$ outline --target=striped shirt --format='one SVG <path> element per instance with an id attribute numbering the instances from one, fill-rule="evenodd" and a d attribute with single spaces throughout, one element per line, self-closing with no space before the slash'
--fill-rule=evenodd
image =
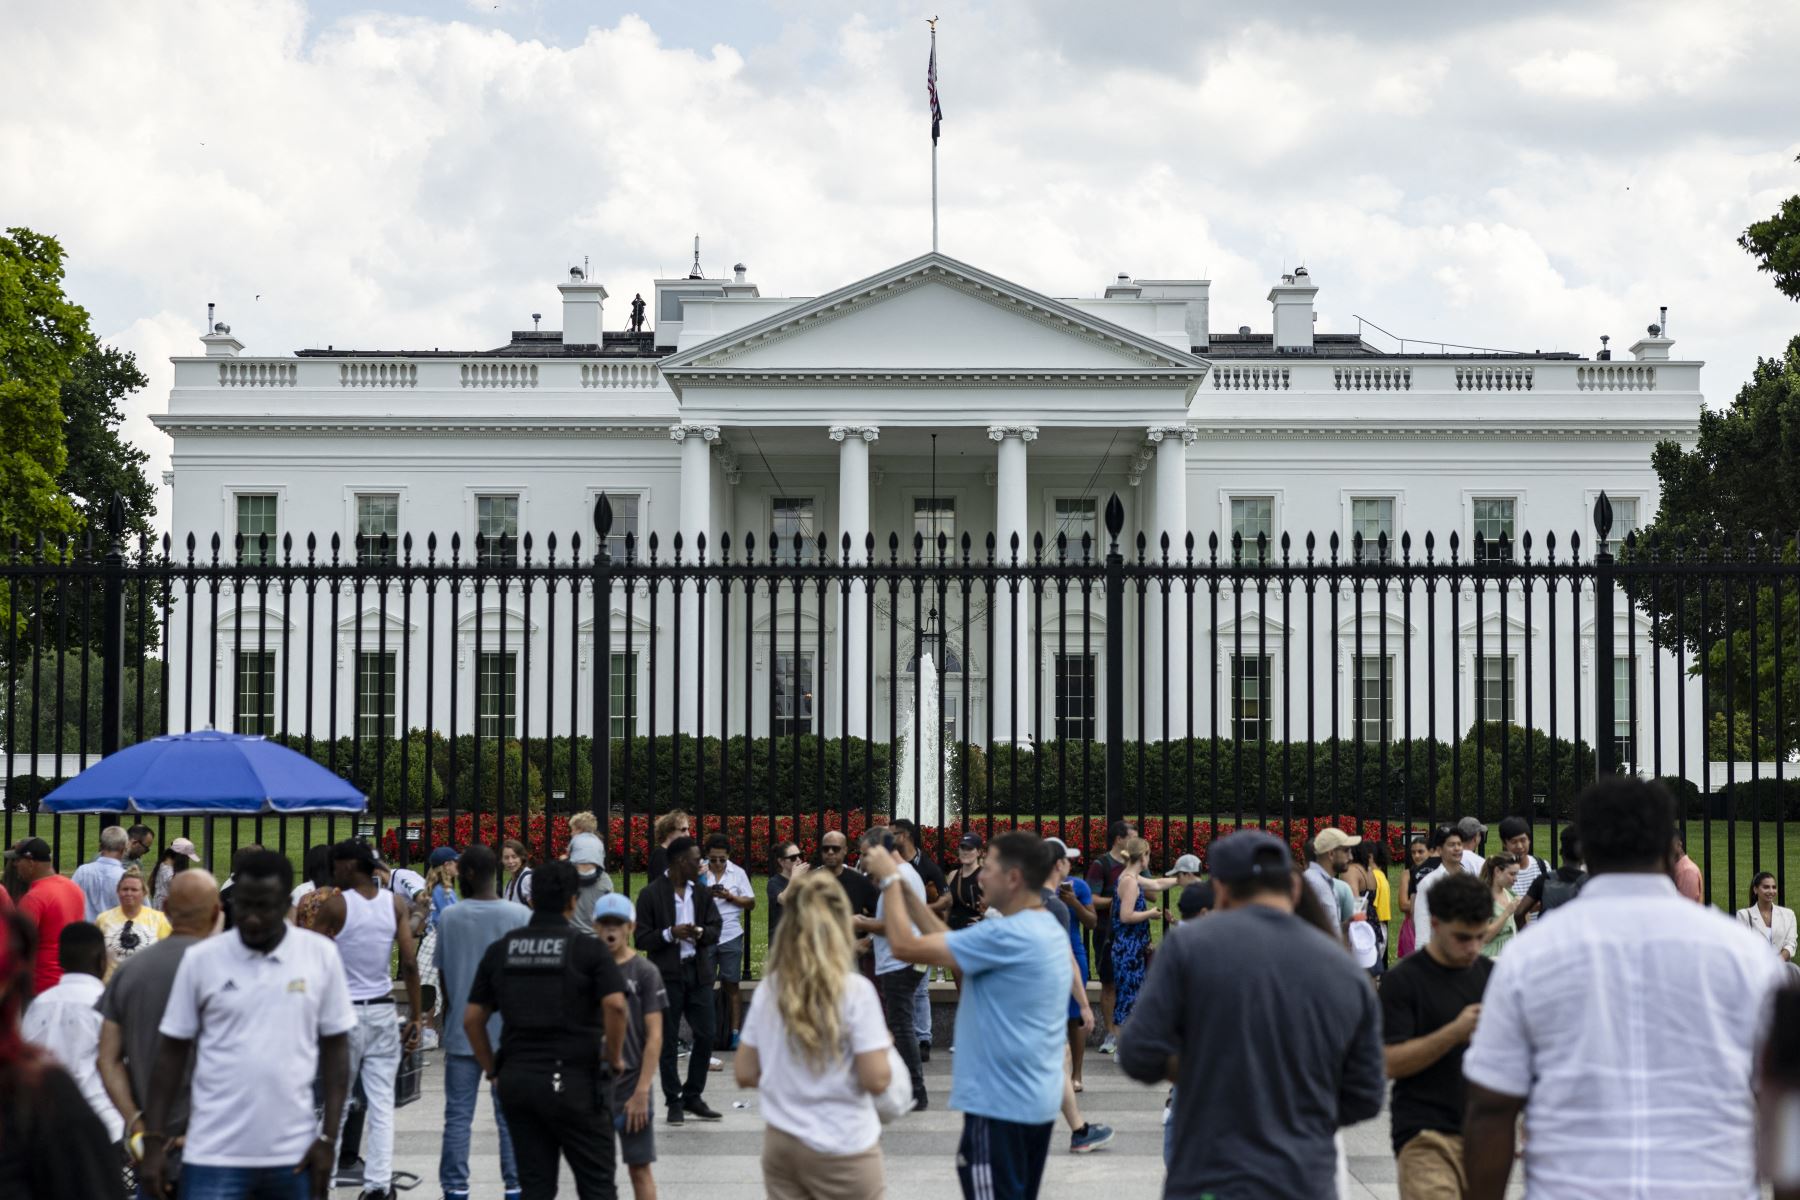
<path id="1" fill-rule="evenodd" d="M 1539 876 L 1545 873 L 1546 867 L 1544 861 L 1534 856 L 1528 856 L 1527 864 L 1519 870 L 1511 889 L 1515 896 L 1525 896 Z"/>

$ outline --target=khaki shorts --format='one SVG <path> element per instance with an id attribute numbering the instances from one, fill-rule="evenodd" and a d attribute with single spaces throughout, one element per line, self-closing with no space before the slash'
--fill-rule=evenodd
<path id="1" fill-rule="evenodd" d="M 1459 1135 L 1433 1131 L 1423 1131 L 1404 1143 L 1397 1157 L 1399 1193 L 1401 1200 L 1463 1200 L 1467 1193 L 1467 1183 L 1463 1162 L 1463 1138 Z"/>

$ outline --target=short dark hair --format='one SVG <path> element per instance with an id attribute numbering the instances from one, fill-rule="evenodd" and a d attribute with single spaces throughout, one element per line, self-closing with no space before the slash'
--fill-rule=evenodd
<path id="1" fill-rule="evenodd" d="M 1115 844 L 1122 839 L 1130 835 L 1133 828 L 1131 823 L 1122 819 L 1112 822 L 1108 827 L 1108 843 L 1109 847 Z"/>
<path id="2" fill-rule="evenodd" d="M 1455 837 L 1462 841 L 1462 835 L 1456 826 L 1448 824 L 1440 824 L 1432 830 L 1427 843 L 1429 849 L 1439 850 L 1450 837 Z"/>
<path id="3" fill-rule="evenodd" d="M 147 834 L 153 834 L 154 830 L 149 826 L 141 823 L 129 826 L 126 832 L 129 839 L 136 839 Z"/>
<path id="4" fill-rule="evenodd" d="M 340 841 L 334 845 L 332 851 L 332 860 L 334 864 L 340 861 L 354 861 L 361 870 L 372 877 L 375 873 L 376 857 L 374 850 L 367 842 L 353 838 Z"/>
<path id="5" fill-rule="evenodd" d="M 1628 776 L 1610 775 L 1598 779 L 1581 793 L 1576 802 L 1576 821 L 1581 830 L 1585 862 L 1591 872 L 1659 870 L 1669 856 L 1676 827 L 1674 798 L 1662 785 Z"/>
<path id="6" fill-rule="evenodd" d="M 911 819 L 899 818 L 890 821 L 890 827 L 896 835 L 904 834 L 915 848 L 922 848 L 921 840 L 918 827 Z"/>
<path id="7" fill-rule="evenodd" d="M 1559 837 L 1561 860 L 1564 865 L 1579 864 L 1582 860 L 1582 847 L 1579 829 L 1574 823 L 1564 827 Z"/>
<path id="8" fill-rule="evenodd" d="M 554 860 L 534 869 L 532 884 L 532 908 L 535 913 L 563 914 L 580 889 L 576 868 L 565 860 Z"/>
<path id="9" fill-rule="evenodd" d="M 1475 876 L 1465 872 L 1458 872 L 1442 879 L 1433 885 L 1429 897 L 1429 914 L 1432 919 L 1474 925 L 1486 926 L 1493 918 L 1494 903 L 1491 888 Z"/>
<path id="10" fill-rule="evenodd" d="M 477 843 L 469 846 L 462 851 L 458 861 L 458 876 L 460 889 L 465 899 L 483 890 L 497 879 L 499 868 L 498 857 L 492 849 L 484 844 Z"/>
<path id="11" fill-rule="evenodd" d="M 1527 836 L 1531 835 L 1531 826 L 1524 818 L 1517 816 L 1507 816 L 1498 823 L 1498 831 L 1500 839 L 1504 841 L 1523 835 Z"/>
<path id="12" fill-rule="evenodd" d="M 1003 868 L 1019 870 L 1025 884 L 1032 889 L 1041 889 L 1049 876 L 1052 864 L 1051 850 L 1038 835 L 1029 831 L 1015 830 L 997 836 L 989 843 L 988 850 Z"/>
<path id="13" fill-rule="evenodd" d="M 683 835 L 673 839 L 666 848 L 666 856 L 668 861 L 672 862 L 685 856 L 688 851 L 698 845 L 695 839 L 689 836 Z"/>
<path id="14" fill-rule="evenodd" d="M 866 829 L 859 840 L 859 846 L 863 848 L 880 845 L 885 847 L 892 843 L 892 832 L 889 826 L 877 824 Z"/>
<path id="15" fill-rule="evenodd" d="M 708 836 L 705 842 L 705 850 L 709 852 L 716 849 L 724 849 L 729 854 L 733 848 L 729 838 L 724 833 L 715 833 Z"/>
<path id="16" fill-rule="evenodd" d="M 59 933 L 57 950 L 58 964 L 66 972 L 84 973 L 98 976 L 103 974 L 105 965 L 105 936 L 96 924 L 85 921 L 75 921 L 64 925 Z"/>
<path id="17" fill-rule="evenodd" d="M 274 879 L 279 883 L 283 892 L 291 892 L 293 885 L 293 865 L 286 855 L 273 851 L 261 850 L 243 855 L 234 862 L 235 872 L 239 882 L 251 879 Z"/>
<path id="18" fill-rule="evenodd" d="M 236 850 L 233 854 L 231 872 L 234 876 L 242 870 L 242 865 L 251 855 L 262 852 L 264 848 L 260 845 L 250 844 Z"/>
<path id="19" fill-rule="evenodd" d="M 790 845 L 797 851 L 801 850 L 798 843 L 790 839 L 776 841 L 770 845 L 769 856 L 772 864 L 778 864 L 784 857 L 783 853 Z"/>
<path id="20" fill-rule="evenodd" d="M 333 847 L 329 844 L 317 844 L 307 849 L 303 858 L 302 873 L 306 880 L 318 888 L 331 886 L 333 866 Z"/>
<path id="21" fill-rule="evenodd" d="M 1211 910 L 1215 907 L 1214 885 L 1203 880 L 1184 886 L 1178 900 L 1178 910 L 1183 921 L 1191 919 Z"/>

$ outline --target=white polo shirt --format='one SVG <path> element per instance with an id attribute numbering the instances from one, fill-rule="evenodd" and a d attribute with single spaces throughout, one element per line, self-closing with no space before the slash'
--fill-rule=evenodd
<path id="1" fill-rule="evenodd" d="M 1500 956 L 1484 994 L 1480 1019 L 1462 1066 L 1468 1081 L 1503 1095 L 1525 1098 L 1525 1185 L 1532 1200 L 1573 1200 L 1600 1195 L 1628 1200 L 1752 1200 L 1757 1196 L 1754 1073 L 1756 1048 L 1787 970 L 1762 941 L 1716 910 L 1684 899 L 1664 875 L 1608 873 L 1591 877 L 1578 899 L 1520 933 Z"/>
<path id="2" fill-rule="evenodd" d="M 329 938 L 290 926 L 280 944 L 269 955 L 253 952 L 234 931 L 195 944 L 181 960 L 160 1027 L 162 1035 L 195 1041 L 189 1128 L 184 1160 L 206 1166 L 248 1167 L 298 1164 L 319 1132 L 313 1097 L 320 1037 L 345 1034 L 356 1024 L 339 955 Z"/>
<path id="3" fill-rule="evenodd" d="M 721 878 L 713 878 L 709 867 L 703 873 L 703 880 L 706 886 L 723 885 L 729 894 L 754 897 L 754 889 L 746 872 L 735 862 L 728 861 Z M 744 935 L 743 910 L 736 905 L 720 899 L 716 904 L 721 916 L 720 945 L 725 945 Z"/>

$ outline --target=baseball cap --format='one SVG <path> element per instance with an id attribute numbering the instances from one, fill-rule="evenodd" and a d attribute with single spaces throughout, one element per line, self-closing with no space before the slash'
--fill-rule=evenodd
<path id="1" fill-rule="evenodd" d="M 601 897 L 596 901 L 593 912 L 593 920 L 597 922 L 605 920 L 635 921 L 635 910 L 630 899 L 618 892 L 612 892 Z"/>
<path id="2" fill-rule="evenodd" d="M 980 849 L 982 846 L 982 842 L 979 836 L 974 834 L 965 834 L 958 843 L 959 849 Z"/>
<path id="3" fill-rule="evenodd" d="M 597 835 L 583 832 L 570 839 L 569 860 L 572 864 L 599 866 L 604 866 L 604 847 Z"/>
<path id="4" fill-rule="evenodd" d="M 185 837 L 180 837 L 171 841 L 168 848 L 171 851 L 191 858 L 199 857 L 197 848 L 191 840 Z"/>
<path id="5" fill-rule="evenodd" d="M 1044 839 L 1046 845 L 1052 847 L 1058 857 L 1069 859 L 1079 858 L 1080 850 L 1069 846 L 1058 837 L 1048 837 Z"/>
<path id="6" fill-rule="evenodd" d="M 1359 837 L 1352 836 L 1337 828 L 1331 827 L 1321 831 L 1314 837 L 1313 846 L 1316 855 L 1358 845 L 1363 840 Z"/>
<path id="7" fill-rule="evenodd" d="M 437 868 L 449 863 L 458 861 L 460 854 L 451 846 L 440 846 L 431 851 L 427 861 L 430 868 Z"/>
<path id="8" fill-rule="evenodd" d="M 1283 873 L 1291 872 L 1291 853 L 1285 844 L 1269 834 L 1253 830 L 1246 830 L 1231 834 L 1212 843 L 1209 852 L 1212 879 L 1216 883 L 1229 885 L 1264 877 L 1271 871 L 1264 863 L 1270 855 L 1278 860 L 1278 870 Z"/>
<path id="9" fill-rule="evenodd" d="M 53 852 L 48 843 L 42 838 L 33 837 L 22 841 L 16 850 L 8 850 L 5 857 L 10 860 L 21 859 L 47 863 L 53 861 Z"/>
<path id="10" fill-rule="evenodd" d="M 1199 874 L 1202 868 L 1199 858 L 1192 854 L 1184 854 L 1179 856 L 1171 868 L 1164 875 L 1168 877 L 1172 877 L 1182 873 Z"/>

